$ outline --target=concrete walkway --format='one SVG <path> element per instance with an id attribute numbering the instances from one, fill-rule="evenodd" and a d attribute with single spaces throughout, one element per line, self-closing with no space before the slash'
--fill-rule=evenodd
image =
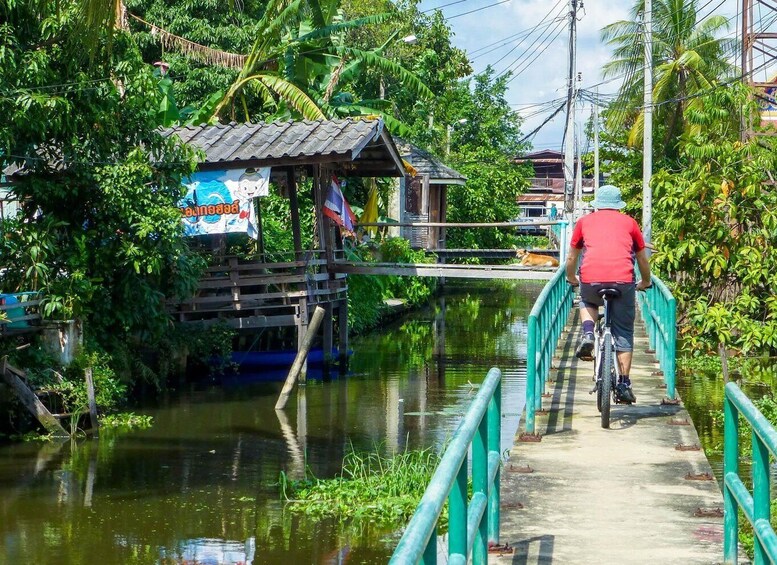
<path id="1" fill-rule="evenodd" d="M 514 553 L 491 557 L 491 563 L 534 564 L 713 564 L 722 562 L 722 496 L 703 451 L 678 450 L 680 446 L 699 446 L 699 438 L 684 407 L 662 404 L 665 393 L 654 357 L 646 352 L 648 341 L 639 320 L 631 378 L 638 403 L 631 406 L 613 405 L 610 430 L 602 429 L 592 389 L 593 363 L 578 361 L 574 356 L 579 330 L 577 311 L 570 320 L 571 326 L 561 337 L 548 390 L 553 396 L 542 401 L 549 414 L 537 416 L 537 431 L 543 436 L 539 443 L 520 442 L 518 436 L 502 475 L 502 506 L 501 543 L 509 543 Z"/>

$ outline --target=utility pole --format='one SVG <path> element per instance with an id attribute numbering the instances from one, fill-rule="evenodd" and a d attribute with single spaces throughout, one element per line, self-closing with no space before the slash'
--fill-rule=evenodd
<path id="1" fill-rule="evenodd" d="M 596 102 L 592 104 L 594 135 L 594 191 L 598 190 L 599 186 L 600 171 L 599 150 L 599 121 L 598 106 Z M 598 88 L 597 90 L 597 102 L 598 100 Z"/>
<path id="2" fill-rule="evenodd" d="M 652 191 L 650 185 L 652 174 L 652 116 L 653 112 L 652 95 L 653 86 L 652 71 L 652 0 L 645 0 L 645 9 L 643 15 L 645 52 L 644 73 L 644 103 L 643 114 L 644 118 L 643 137 L 643 189 L 642 230 L 645 241 L 649 243 L 652 241 Z"/>
<path id="3" fill-rule="evenodd" d="M 569 63 L 567 109 L 567 121 L 564 133 L 564 169 L 565 203 L 564 208 L 565 216 L 570 215 L 574 210 L 574 180 L 575 136 L 574 132 L 575 116 L 576 92 L 576 42 L 577 0 L 570 0 L 569 25 Z"/>

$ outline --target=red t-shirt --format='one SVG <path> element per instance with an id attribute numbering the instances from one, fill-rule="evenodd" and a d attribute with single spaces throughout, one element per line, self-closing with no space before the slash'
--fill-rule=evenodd
<path id="1" fill-rule="evenodd" d="M 584 283 L 598 283 L 631 282 L 635 280 L 634 265 L 635 253 L 645 248 L 644 240 L 638 225 L 633 218 L 616 210 L 602 209 L 579 219 L 575 225 L 571 240 L 571 246 L 583 250 L 580 272 L 580 280 Z"/>

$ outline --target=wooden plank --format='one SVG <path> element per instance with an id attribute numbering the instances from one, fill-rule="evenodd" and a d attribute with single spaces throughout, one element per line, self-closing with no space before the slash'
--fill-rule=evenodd
<path id="1" fill-rule="evenodd" d="M 295 325 L 296 315 L 262 316 L 249 316 L 237 318 L 222 317 L 199 320 L 200 319 L 185 319 L 185 312 L 183 322 L 196 322 L 206 326 L 213 325 L 219 323 L 225 323 L 230 327 L 236 329 L 246 329 L 276 327 L 289 327 Z"/>
<path id="2" fill-rule="evenodd" d="M 268 276 L 255 276 L 240 278 L 238 283 L 234 284 L 230 282 L 229 278 L 217 279 L 204 279 L 198 284 L 198 288 L 203 289 L 231 288 L 234 286 L 264 286 L 305 282 L 305 275 L 285 275 L 281 276 L 275 275 Z"/>
<path id="3" fill-rule="evenodd" d="M 0 373 L 3 379 L 14 391 L 16 395 L 22 403 L 44 427 L 51 434 L 56 437 L 69 437 L 70 435 L 62 426 L 56 418 L 50 413 L 33 392 L 21 379 L 18 375 L 24 373 L 8 365 L 7 360 L 5 356 L 0 361 Z"/>
<path id="4" fill-rule="evenodd" d="M 42 319 L 40 313 L 31 313 L 33 314 L 28 314 L 21 316 L 10 318 L 6 320 L 0 321 L 3 324 L 7 324 L 19 321 L 38 320 Z"/>
<path id="5" fill-rule="evenodd" d="M 545 269 L 513 268 L 493 266 L 437 264 L 397 265 L 370 263 L 335 263 L 331 268 L 336 271 L 352 274 L 377 275 L 444 277 L 471 279 L 550 280 L 555 272 L 556 268 Z"/>

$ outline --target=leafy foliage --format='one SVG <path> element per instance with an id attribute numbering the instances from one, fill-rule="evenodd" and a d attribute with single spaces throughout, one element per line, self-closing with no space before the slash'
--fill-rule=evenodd
<path id="1" fill-rule="evenodd" d="M 387 276 L 353 275 L 349 279 L 348 305 L 349 327 L 356 333 L 361 333 L 376 326 L 380 320 L 384 310 L 384 301 L 392 298 L 404 300 L 410 307 L 425 303 L 431 296 L 436 286 L 436 280 L 432 278 Z M 423 251 L 412 250 L 408 241 L 401 238 L 389 238 L 377 245 L 362 245 L 348 251 L 350 260 L 402 263 L 428 263 L 433 260 L 426 256 Z"/>
<path id="2" fill-rule="evenodd" d="M 684 342 L 691 348 L 713 347 L 719 343 L 745 351 L 774 351 L 777 347 L 777 302 L 772 291 L 776 284 L 777 195 L 767 183 L 777 167 L 772 139 L 764 138 L 743 143 L 738 140 L 735 116 L 742 107 L 752 111 L 745 87 L 717 90 L 702 99 L 698 110 L 686 116 L 690 123 L 699 127 L 699 133 L 684 139 L 681 156 L 682 169 L 677 171 L 660 171 L 655 177 L 656 243 L 658 250 L 654 257 L 655 264 L 668 279 L 674 282 L 674 292 L 680 304 L 683 322 L 689 324 L 682 330 Z"/>
<path id="3" fill-rule="evenodd" d="M 109 42 L 106 31 L 98 39 L 99 50 L 90 62 L 74 51 L 69 39 L 77 30 L 79 7 L 75 2 L 55 3 L 14 2 L 1 5 L 4 23 L 0 27 L 0 82 L 5 90 L 0 98 L 0 110 L 6 118 L 0 126 L 0 169 L 13 164 L 23 170 L 14 180 L 13 193 L 23 204 L 17 222 L 4 222 L 0 250 L 4 269 L 0 279 L 2 289 L 43 290 L 47 298 L 43 309 L 45 316 L 83 319 L 99 350 L 109 351 L 151 343 L 169 327 L 165 305 L 166 299 L 191 293 L 203 263 L 185 246 L 177 204 L 182 192 L 182 178 L 194 171 L 195 153 L 172 138 L 163 138 L 157 130 L 157 114 L 163 94 L 151 66 L 144 64 L 128 34 L 116 33 Z"/>
<path id="4" fill-rule="evenodd" d="M 451 146 L 456 148 L 451 157 L 452 166 L 467 177 L 466 189 L 451 187 L 448 191 L 448 222 L 507 222 L 518 216 L 520 211 L 516 197 L 528 187 L 529 168 L 516 167 L 511 160 L 526 147 L 520 140 L 520 117 L 512 111 L 505 97 L 508 75 L 496 78 L 491 68 L 473 78 L 473 85 L 464 82 L 458 114 L 466 121 L 451 130 Z M 473 229 L 451 228 L 448 232 L 448 246 L 454 248 L 506 248 L 513 244 L 513 233 L 498 229 Z"/>

